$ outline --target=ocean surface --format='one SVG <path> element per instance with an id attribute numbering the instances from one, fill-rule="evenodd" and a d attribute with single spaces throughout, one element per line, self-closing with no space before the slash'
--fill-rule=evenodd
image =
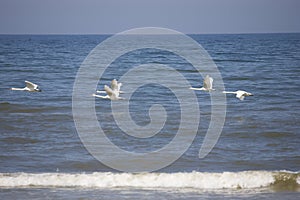
<path id="1" fill-rule="evenodd" d="M 72 101 L 73 87 L 78 70 L 91 51 L 100 43 L 111 35 L 0 35 L 0 199 L 144 199 L 299 199 L 300 190 L 300 34 L 221 34 L 219 35 L 189 35 L 207 51 L 217 66 L 223 79 L 224 86 L 227 91 L 245 90 L 254 94 L 241 101 L 232 94 L 226 94 L 226 118 L 220 138 L 210 153 L 203 158 L 197 157 L 211 118 L 210 92 L 195 91 L 200 110 L 200 122 L 196 137 L 186 152 L 172 164 L 153 172 L 135 173 L 120 172 L 105 165 L 92 156 L 81 141 L 75 126 L 72 111 Z M 95 107 L 99 124 L 107 136 L 114 144 L 127 151 L 141 153 L 160 149 L 175 137 L 180 123 L 180 103 L 173 92 L 154 82 L 139 88 L 131 95 L 125 92 L 120 95 L 126 99 L 117 103 L 128 102 L 132 120 L 141 127 L 150 123 L 149 112 L 150 105 L 159 104 L 165 107 L 168 117 L 164 127 L 157 136 L 144 139 L 130 137 L 122 132 L 113 119 L 110 100 L 95 98 Z M 113 78 L 119 79 L 130 67 L 148 63 L 163 64 L 176 69 L 194 87 L 201 87 L 203 80 L 198 71 L 181 58 L 169 52 L 148 49 L 130 52 L 118 59 L 99 78 L 97 89 L 102 91 L 104 84 L 109 85 Z M 8 90 L 12 87 L 25 87 L 25 79 L 38 84 L 43 92 L 32 93 Z M 156 70 L 151 76 L 156 77 L 163 75 L 167 80 L 169 72 Z M 137 76 L 141 81 L 150 76 L 139 73 Z M 191 131 L 187 125 L 185 132 Z M 179 80 L 168 80 L 173 83 Z"/>

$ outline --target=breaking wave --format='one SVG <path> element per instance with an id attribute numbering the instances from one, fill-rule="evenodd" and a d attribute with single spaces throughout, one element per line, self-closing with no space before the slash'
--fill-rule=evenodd
<path id="1" fill-rule="evenodd" d="M 274 187 L 278 189 L 283 188 L 290 188 L 299 189 L 300 183 L 300 172 L 276 171 L 245 171 L 241 172 L 229 172 L 217 173 L 197 172 L 163 173 L 143 173 L 139 174 L 125 173 L 97 172 L 87 174 L 83 173 L 74 174 L 70 173 L 40 173 L 36 174 L 32 173 L 0 173 L 0 187 L 81 187 L 86 188 L 90 187 L 103 188 L 130 187 L 143 188 L 179 188 L 210 189 L 243 189 L 269 187 Z"/>

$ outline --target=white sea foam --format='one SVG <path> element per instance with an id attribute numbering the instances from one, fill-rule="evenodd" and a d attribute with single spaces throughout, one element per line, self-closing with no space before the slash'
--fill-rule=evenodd
<path id="1" fill-rule="evenodd" d="M 185 188 L 208 189 L 237 188 L 253 188 L 266 187 L 272 185 L 276 180 L 275 176 L 282 172 L 262 171 L 245 171 L 243 172 L 234 172 L 212 173 L 193 172 L 187 173 L 144 173 L 140 174 L 122 173 L 98 172 L 87 174 L 45 173 L 36 174 L 28 173 L 0 173 L 0 187 L 96 187 L 103 188 L 126 187 L 151 188 Z M 297 181 L 299 184 L 299 174 L 295 174 L 298 176 Z"/>

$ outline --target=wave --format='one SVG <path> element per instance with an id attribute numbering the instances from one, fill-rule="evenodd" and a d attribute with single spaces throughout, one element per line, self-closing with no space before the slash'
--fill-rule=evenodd
<path id="1" fill-rule="evenodd" d="M 34 144 L 39 142 L 43 142 L 42 141 L 35 139 L 28 138 L 22 137 L 8 137 L 4 138 L 0 138 L 0 142 L 3 142 L 7 144 Z"/>
<path id="2" fill-rule="evenodd" d="M 258 60 L 253 60 L 239 59 L 213 59 L 215 63 L 216 62 L 229 62 L 233 63 L 235 62 L 246 63 L 250 63 L 261 62 Z"/>
<path id="3" fill-rule="evenodd" d="M 5 102 L 0 102 L 0 112 L 15 113 L 38 113 L 50 111 L 52 112 L 57 110 L 58 111 L 62 109 L 62 107 L 46 106 L 39 107 L 37 106 L 29 106 L 27 105 L 25 106 L 21 104 L 16 104 Z"/>
<path id="4" fill-rule="evenodd" d="M 182 189 L 186 188 L 203 189 L 247 189 L 254 188 L 271 187 L 279 189 L 282 188 L 290 188 L 299 189 L 300 181 L 300 172 L 276 171 L 244 171 L 242 172 L 227 172 L 219 173 L 197 172 L 164 173 L 143 173 L 139 174 L 127 173 L 97 172 L 88 174 L 84 173 L 79 173 L 75 174 L 69 173 L 0 173 L 0 187 L 77 187 L 90 188 L 88 187 L 104 188 L 129 187 L 158 189 L 167 188 L 173 188 Z"/>

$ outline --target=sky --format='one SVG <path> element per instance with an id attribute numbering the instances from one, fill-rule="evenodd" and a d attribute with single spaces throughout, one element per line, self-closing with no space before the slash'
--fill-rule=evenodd
<path id="1" fill-rule="evenodd" d="M 113 34 L 134 28 L 143 27 L 160 27 L 173 29 L 180 32 L 190 34 L 194 33 L 203 34 L 214 33 L 212 34 L 231 33 L 266 33 L 289 32 L 300 32 L 300 0 L 0 0 L 0 34 Z"/>

